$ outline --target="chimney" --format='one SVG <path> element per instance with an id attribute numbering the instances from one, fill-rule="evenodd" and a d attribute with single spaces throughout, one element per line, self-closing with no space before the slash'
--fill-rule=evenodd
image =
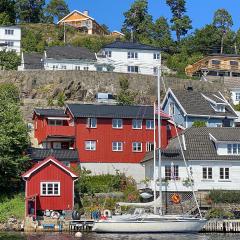
<path id="1" fill-rule="evenodd" d="M 89 11 L 88 10 L 84 10 L 83 13 L 84 15 L 88 16 L 89 15 Z"/>
<path id="2" fill-rule="evenodd" d="M 192 86 L 188 86 L 187 89 L 187 91 L 193 91 L 193 87 Z"/>

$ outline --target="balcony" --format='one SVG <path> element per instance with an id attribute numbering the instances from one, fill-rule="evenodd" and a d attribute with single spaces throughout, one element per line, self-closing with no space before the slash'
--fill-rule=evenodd
<path id="1" fill-rule="evenodd" d="M 46 128 L 46 137 L 49 136 L 67 136 L 65 137 L 75 136 L 75 127 L 73 126 L 54 126 L 48 125 Z"/>

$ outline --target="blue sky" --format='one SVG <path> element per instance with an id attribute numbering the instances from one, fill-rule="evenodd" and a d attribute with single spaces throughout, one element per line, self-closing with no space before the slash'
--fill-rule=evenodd
<path id="1" fill-rule="evenodd" d="M 124 20 L 123 13 L 129 9 L 134 0 L 66 0 L 71 11 L 72 10 L 76 9 L 80 11 L 89 10 L 89 14 L 94 18 L 100 23 L 103 23 L 109 26 L 110 30 L 120 30 Z M 235 30 L 240 27 L 240 0 L 186 0 L 187 14 L 191 17 L 192 21 L 193 28 L 200 28 L 206 24 L 211 22 L 215 11 L 220 8 L 224 8 L 228 10 L 231 15 L 232 15 L 234 23 L 233 29 Z M 169 7 L 165 4 L 166 0 L 149 0 L 149 12 L 153 17 L 154 20 L 160 16 L 164 16 L 170 19 L 171 17 L 171 13 Z"/>

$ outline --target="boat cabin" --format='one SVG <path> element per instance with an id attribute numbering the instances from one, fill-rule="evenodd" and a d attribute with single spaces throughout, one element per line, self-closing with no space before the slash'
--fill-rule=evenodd
<path id="1" fill-rule="evenodd" d="M 68 210 L 72 210 L 74 206 L 74 183 L 78 178 L 78 176 L 62 163 L 56 159 L 51 156 L 33 166 L 30 170 L 23 174 L 22 177 L 25 182 L 26 216 L 36 216 L 39 211 L 51 210 L 58 211 Z"/>

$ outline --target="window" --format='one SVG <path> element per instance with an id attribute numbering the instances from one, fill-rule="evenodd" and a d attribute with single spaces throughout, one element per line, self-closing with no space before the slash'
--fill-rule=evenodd
<path id="1" fill-rule="evenodd" d="M 112 142 L 112 151 L 123 151 L 123 143 L 121 142 Z"/>
<path id="2" fill-rule="evenodd" d="M 63 164 L 68 167 L 70 167 L 70 162 L 68 161 L 63 161 Z"/>
<path id="3" fill-rule="evenodd" d="M 171 179 L 175 180 L 179 180 L 179 166 L 177 165 L 166 165 L 165 168 L 165 179 L 167 180 L 171 180 Z"/>
<path id="4" fill-rule="evenodd" d="M 203 167 L 202 170 L 202 175 L 203 179 L 210 179 L 211 181 L 212 177 L 212 167 Z"/>
<path id="5" fill-rule="evenodd" d="M 137 66 L 128 66 L 128 72 L 134 73 L 138 73 L 139 71 L 139 67 Z"/>
<path id="6" fill-rule="evenodd" d="M 142 120 L 134 119 L 132 121 L 132 128 L 135 129 L 142 129 Z"/>
<path id="7" fill-rule="evenodd" d="M 227 144 L 227 154 L 232 155 L 240 155 L 240 144 L 234 143 L 236 144 Z"/>
<path id="8" fill-rule="evenodd" d="M 53 65 L 53 70 L 58 69 L 58 65 Z"/>
<path id="9" fill-rule="evenodd" d="M 215 107 L 215 111 L 220 112 L 225 112 L 225 106 L 220 104 L 217 104 Z"/>
<path id="10" fill-rule="evenodd" d="M 97 128 L 97 119 L 95 118 L 87 118 L 87 127 L 90 128 Z"/>
<path id="11" fill-rule="evenodd" d="M 230 65 L 232 66 L 236 66 L 237 68 L 238 65 L 238 61 L 230 61 Z"/>
<path id="12" fill-rule="evenodd" d="M 101 72 L 103 71 L 103 67 L 101 66 L 97 66 L 96 69 L 96 71 Z"/>
<path id="13" fill-rule="evenodd" d="M 66 70 L 66 65 L 62 65 L 61 68 L 61 69 Z"/>
<path id="14" fill-rule="evenodd" d="M 142 152 L 142 143 L 140 142 L 133 142 L 132 145 L 132 151 L 135 152 Z"/>
<path id="15" fill-rule="evenodd" d="M 84 67 L 83 69 L 86 71 L 90 70 L 89 69 L 89 67 Z"/>
<path id="16" fill-rule="evenodd" d="M 220 65 L 221 61 L 220 63 L 220 60 L 212 60 L 212 64 L 215 65 Z"/>
<path id="17" fill-rule="evenodd" d="M 14 46 L 14 42 L 12 41 L 5 41 L 5 42 L 9 47 L 13 47 Z"/>
<path id="18" fill-rule="evenodd" d="M 175 114 L 175 104 L 174 103 L 170 103 L 169 106 L 169 115 L 172 116 Z"/>
<path id="19" fill-rule="evenodd" d="M 48 125 L 53 126 L 63 126 L 63 120 L 52 119 L 48 119 Z"/>
<path id="20" fill-rule="evenodd" d="M 137 59 L 138 57 L 138 53 L 136 52 L 128 52 L 128 59 Z"/>
<path id="21" fill-rule="evenodd" d="M 220 168 L 220 179 L 223 180 L 229 180 L 229 168 Z"/>
<path id="22" fill-rule="evenodd" d="M 146 129 L 154 129 L 154 120 L 146 120 Z"/>
<path id="23" fill-rule="evenodd" d="M 81 70 L 80 66 L 75 66 L 75 70 L 79 71 L 80 70 Z"/>
<path id="24" fill-rule="evenodd" d="M 40 183 L 41 195 L 44 196 L 60 196 L 60 182 L 42 182 Z"/>
<path id="25" fill-rule="evenodd" d="M 105 56 L 111 58 L 112 56 L 112 52 L 110 51 L 105 51 Z"/>
<path id="26" fill-rule="evenodd" d="M 160 53 L 154 53 L 153 55 L 153 59 L 160 59 Z"/>
<path id="27" fill-rule="evenodd" d="M 5 29 L 5 35 L 13 35 L 14 34 L 14 30 L 10 29 Z"/>
<path id="28" fill-rule="evenodd" d="M 61 143 L 59 142 L 53 142 L 53 149 L 61 149 L 62 147 Z"/>
<path id="29" fill-rule="evenodd" d="M 95 151 L 96 149 L 96 141 L 85 141 L 85 150 L 91 151 Z"/>
<path id="30" fill-rule="evenodd" d="M 112 122 L 112 128 L 122 128 L 123 127 L 123 123 L 122 119 L 113 119 Z"/>
<path id="31" fill-rule="evenodd" d="M 146 145 L 146 152 L 149 152 L 154 150 L 154 143 L 152 142 L 147 142 Z"/>
<path id="32" fill-rule="evenodd" d="M 235 99 L 237 100 L 235 101 L 240 101 L 240 93 L 236 93 Z"/>

